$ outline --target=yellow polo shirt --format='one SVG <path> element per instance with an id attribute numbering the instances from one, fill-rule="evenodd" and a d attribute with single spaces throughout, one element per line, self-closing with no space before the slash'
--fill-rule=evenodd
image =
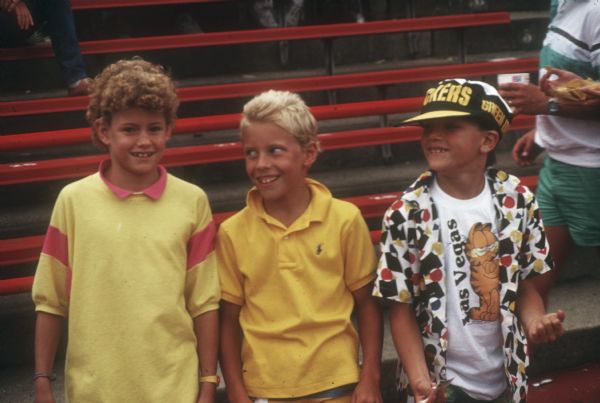
<path id="1" fill-rule="evenodd" d="M 216 230 L 206 195 L 201 189 L 166 173 L 161 168 L 161 180 L 142 192 L 133 193 L 119 188 L 97 173 L 68 185 L 61 191 L 55 206 L 35 276 L 32 292 L 37 311 L 68 317 L 68 340 L 65 374 L 65 392 L 67 401 L 93 403 L 196 403 L 198 394 L 198 367 L 197 344 L 193 319 L 206 312 L 218 309 L 220 297 L 214 242 Z"/>
<path id="2" fill-rule="evenodd" d="M 373 281 L 376 258 L 367 227 L 357 207 L 350 203 L 332 198 L 327 188 L 318 182 L 307 179 L 312 195 L 308 209 L 290 226 L 286 227 L 265 212 L 259 192 L 254 188 L 248 194 L 246 207 L 221 225 L 217 237 L 217 254 L 222 292 L 222 299 L 241 306 L 240 323 L 244 335 L 242 347 L 243 378 L 248 392 L 253 397 L 279 398 L 299 397 L 359 381 L 358 337 L 350 319 L 354 304 L 352 292 Z"/>

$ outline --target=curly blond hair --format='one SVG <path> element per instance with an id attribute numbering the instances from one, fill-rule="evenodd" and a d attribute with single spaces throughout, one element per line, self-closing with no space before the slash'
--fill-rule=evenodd
<path id="1" fill-rule="evenodd" d="M 153 112 L 162 112 L 168 125 L 172 124 L 176 118 L 176 114 L 179 104 L 174 83 L 163 67 L 138 58 L 128 60 L 120 60 L 108 66 L 95 78 L 91 88 L 90 101 L 86 113 L 86 118 L 92 129 L 92 140 L 97 146 L 106 149 L 105 145 L 101 142 L 96 131 L 94 124 L 100 117 L 109 125 L 115 113 L 132 108 L 137 108 Z"/>
<path id="2" fill-rule="evenodd" d="M 253 122 L 269 122 L 277 125 L 296 138 L 300 145 L 304 146 L 313 141 L 317 145 L 317 149 L 321 150 L 317 136 L 317 123 L 315 118 L 308 107 L 299 95 L 288 91 L 269 90 L 258 95 L 244 105 L 240 127 L 241 131 Z"/>

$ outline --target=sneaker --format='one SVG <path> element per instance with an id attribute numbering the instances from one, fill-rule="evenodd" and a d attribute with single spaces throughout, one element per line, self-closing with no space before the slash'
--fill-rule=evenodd
<path id="1" fill-rule="evenodd" d="M 68 96 L 78 96 L 89 95 L 93 81 L 91 78 L 87 77 L 78 81 L 68 88 Z"/>
<path id="2" fill-rule="evenodd" d="M 288 11 L 285 16 L 285 26 L 288 27 L 298 26 L 302 16 L 304 4 L 304 0 L 294 0 Z"/>
<path id="3" fill-rule="evenodd" d="M 260 27 L 265 28 L 275 28 L 279 26 L 278 22 L 276 20 L 274 12 L 274 7 L 273 0 L 259 0 L 254 3 L 253 8 L 254 13 Z"/>

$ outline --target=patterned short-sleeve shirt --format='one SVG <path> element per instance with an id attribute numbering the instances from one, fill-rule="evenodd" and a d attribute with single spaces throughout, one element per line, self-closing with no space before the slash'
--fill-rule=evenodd
<path id="1" fill-rule="evenodd" d="M 429 190 L 434 176 L 433 172 L 427 171 L 420 176 L 384 214 L 381 241 L 381 253 L 373 295 L 401 303 L 412 303 L 423 340 L 425 357 L 433 381 L 446 380 L 446 351 L 448 343 L 446 312 L 444 250 L 441 240 L 440 224 L 435 204 L 431 198 Z M 527 392 L 526 371 L 528 359 L 526 338 L 516 315 L 516 303 L 519 281 L 545 272 L 551 268 L 552 263 L 538 207 L 532 192 L 520 183 L 517 178 L 502 171 L 490 168 L 486 173 L 486 182 L 491 189 L 498 231 L 500 271 L 500 305 L 505 371 L 513 402 L 525 402 Z M 408 377 L 399 364 L 398 385 L 400 390 L 408 390 Z"/>

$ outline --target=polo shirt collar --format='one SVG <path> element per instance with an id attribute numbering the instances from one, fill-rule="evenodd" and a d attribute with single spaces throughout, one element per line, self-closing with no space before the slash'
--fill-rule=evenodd
<path id="1" fill-rule="evenodd" d="M 307 177 L 305 180 L 311 192 L 311 200 L 305 212 L 290 226 L 289 230 L 295 229 L 299 229 L 298 226 L 302 227 L 306 227 L 312 222 L 322 222 L 326 217 L 332 197 L 330 191 L 321 183 Z M 249 209 L 253 211 L 258 216 L 270 224 L 281 226 L 280 222 L 271 216 L 265 211 L 259 191 L 254 186 L 248 193 L 246 203 Z"/>
<path id="2" fill-rule="evenodd" d="M 167 179 L 167 173 L 165 168 L 161 165 L 158 166 L 159 172 L 159 177 L 157 181 L 145 189 L 139 192 L 134 192 L 120 187 L 109 181 L 109 179 L 104 174 L 110 166 L 111 162 L 110 160 L 104 160 L 100 162 L 99 171 L 100 177 L 110 190 L 120 199 L 124 199 L 134 194 L 142 194 L 155 201 L 160 199 L 166 187 Z"/>

